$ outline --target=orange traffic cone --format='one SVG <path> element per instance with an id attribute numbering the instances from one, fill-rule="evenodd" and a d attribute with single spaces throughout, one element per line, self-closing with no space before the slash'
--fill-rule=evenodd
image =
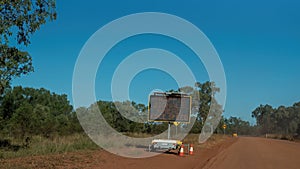
<path id="1" fill-rule="evenodd" d="M 180 148 L 179 155 L 179 156 L 183 157 L 181 156 L 184 156 L 184 148 L 183 143 Z"/>
<path id="2" fill-rule="evenodd" d="M 189 154 L 192 155 L 193 155 L 193 144 L 191 144 L 190 147 Z"/>

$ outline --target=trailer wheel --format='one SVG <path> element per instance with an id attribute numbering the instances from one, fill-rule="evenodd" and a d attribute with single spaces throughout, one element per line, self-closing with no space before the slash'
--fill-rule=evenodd
<path id="1" fill-rule="evenodd" d="M 152 144 L 149 148 L 149 152 L 155 152 L 156 150 Z"/>

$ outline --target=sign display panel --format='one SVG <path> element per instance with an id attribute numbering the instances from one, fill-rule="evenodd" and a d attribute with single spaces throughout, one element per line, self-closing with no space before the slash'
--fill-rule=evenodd
<path id="1" fill-rule="evenodd" d="M 149 121 L 166 122 L 183 122 L 187 123 L 190 121 L 191 107 L 191 97 L 187 95 L 182 94 L 178 94 L 170 93 L 172 94 L 162 93 L 155 93 L 152 95 L 150 95 L 149 102 Z"/>

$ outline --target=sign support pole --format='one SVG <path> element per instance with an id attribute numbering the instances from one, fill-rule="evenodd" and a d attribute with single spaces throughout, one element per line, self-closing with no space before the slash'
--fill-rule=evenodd
<path id="1" fill-rule="evenodd" d="M 168 126 L 168 139 L 170 139 L 170 135 L 171 125 L 169 121 Z"/>
<path id="2" fill-rule="evenodd" d="M 227 127 L 225 123 L 223 126 L 223 135 L 227 134 L 225 132 L 225 131 Z"/>

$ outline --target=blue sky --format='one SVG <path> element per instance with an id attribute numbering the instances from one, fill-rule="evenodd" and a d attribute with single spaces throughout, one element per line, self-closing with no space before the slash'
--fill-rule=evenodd
<path id="1" fill-rule="evenodd" d="M 101 27 L 113 20 L 129 14 L 141 12 L 160 12 L 172 14 L 187 20 L 195 25 L 205 33 L 215 47 L 224 66 L 227 80 L 227 100 L 225 108 L 225 116 L 237 116 L 252 122 L 251 113 L 259 104 L 269 104 L 275 107 L 282 105 L 291 105 L 295 102 L 300 101 L 300 30 L 300 2 L 296 0 L 252 1 L 209 1 L 189 0 L 185 1 L 173 0 L 161 1 L 157 0 L 147 1 L 136 0 L 126 1 L 117 1 L 113 0 L 108 2 L 66 1 L 57 1 L 57 7 L 58 17 L 56 21 L 48 23 L 32 36 L 31 45 L 23 50 L 28 50 L 32 57 L 35 68 L 35 73 L 14 80 L 12 84 L 38 88 L 43 87 L 57 93 L 67 93 L 72 101 L 72 76 L 75 63 L 81 49 L 90 36 Z M 104 91 L 110 90 L 107 82 L 115 66 L 123 59 L 118 55 L 121 51 L 123 57 L 135 50 L 150 47 L 164 48 L 182 56 L 191 67 L 200 82 L 208 80 L 207 74 L 201 62 L 197 62 L 183 55 L 189 51 L 182 45 L 168 38 L 145 35 L 130 38 L 117 46 L 108 54 L 104 61 L 106 64 L 98 70 L 96 86 L 106 86 L 95 89 L 99 99 L 110 99 L 109 93 Z M 130 97 L 138 102 L 146 102 L 150 91 L 155 88 L 168 89 L 175 88 L 176 84 L 173 78 L 161 71 L 153 70 L 140 72 L 132 82 L 130 88 Z"/>

